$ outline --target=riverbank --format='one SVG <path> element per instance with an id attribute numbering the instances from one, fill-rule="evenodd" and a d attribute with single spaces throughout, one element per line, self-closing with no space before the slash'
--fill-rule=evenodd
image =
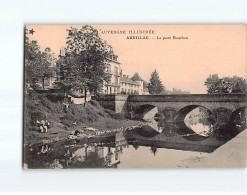
<path id="1" fill-rule="evenodd" d="M 240 133 L 235 137 L 217 149 L 213 152 L 201 158 L 193 158 L 185 160 L 180 167 L 183 168 L 209 168 L 207 167 L 214 168 L 244 168 L 246 167 L 247 157 L 247 129 L 246 129 Z"/>
<path id="2" fill-rule="evenodd" d="M 71 103 L 66 106 L 65 105 L 62 98 L 61 100 L 56 96 L 52 96 L 48 94 L 44 94 L 44 95 L 33 92 L 28 94 L 25 100 L 25 106 L 24 133 L 23 138 L 24 145 L 30 145 L 38 143 L 49 143 L 57 141 L 62 140 L 68 139 L 68 137 L 75 133 L 76 130 L 82 130 L 86 127 L 93 129 L 97 132 L 121 128 L 126 128 L 138 125 L 142 125 L 146 123 L 141 121 L 133 120 L 128 119 L 124 114 L 119 113 L 115 113 L 114 111 L 101 107 L 97 101 L 92 100 L 85 105 L 87 106 L 73 104 Z M 41 133 L 36 121 L 47 120 L 50 124 L 50 126 L 47 133 Z"/>
<path id="3" fill-rule="evenodd" d="M 75 132 L 77 130 L 81 130 L 85 128 L 86 127 L 96 129 L 95 132 L 97 135 L 97 132 L 101 132 L 105 130 L 112 130 L 121 128 L 124 129 L 130 128 L 134 126 L 140 125 L 144 125 L 147 123 L 140 121 L 124 119 L 120 120 L 109 118 L 105 118 L 93 123 L 86 123 L 72 127 L 69 128 L 58 122 L 54 122 L 53 126 L 49 130 L 48 128 L 48 133 L 42 133 L 39 131 L 29 131 L 25 133 L 25 141 L 24 145 L 30 145 L 40 143 L 50 143 L 61 140 L 65 140 L 70 139 L 69 136 Z"/>

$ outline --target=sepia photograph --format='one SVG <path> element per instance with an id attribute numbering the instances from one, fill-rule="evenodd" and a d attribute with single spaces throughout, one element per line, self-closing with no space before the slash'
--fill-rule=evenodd
<path id="1" fill-rule="evenodd" d="M 85 25 L 25 25 L 24 30 L 23 129 L 23 169 L 72 169 L 95 168 L 241 168 L 246 167 L 246 140 L 247 136 L 246 91 L 247 87 L 246 78 L 246 25 Z"/>

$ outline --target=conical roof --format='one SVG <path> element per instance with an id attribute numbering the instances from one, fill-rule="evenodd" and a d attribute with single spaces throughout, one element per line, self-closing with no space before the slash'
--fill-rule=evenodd
<path id="1" fill-rule="evenodd" d="M 134 81 L 142 81 L 143 80 L 139 75 L 138 73 L 135 73 L 131 79 Z"/>

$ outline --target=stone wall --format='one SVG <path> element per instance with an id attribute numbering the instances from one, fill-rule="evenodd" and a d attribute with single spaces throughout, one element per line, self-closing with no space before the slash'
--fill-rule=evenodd
<path id="1" fill-rule="evenodd" d="M 117 113 L 127 113 L 128 111 L 127 107 L 128 101 L 127 103 L 128 95 L 106 95 L 101 97 L 95 98 L 96 97 L 92 98 L 99 102 L 100 105 L 105 108 L 108 109 L 115 111 Z"/>

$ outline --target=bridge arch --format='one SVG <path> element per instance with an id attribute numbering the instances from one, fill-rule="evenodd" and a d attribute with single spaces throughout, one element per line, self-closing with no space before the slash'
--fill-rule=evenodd
<path id="1" fill-rule="evenodd" d="M 205 139 L 207 139 L 210 137 L 208 136 L 204 136 L 197 133 L 186 125 L 184 122 L 178 122 L 179 129 L 178 127 L 176 131 L 176 132 L 180 135 L 185 139 L 189 141 L 201 141 Z"/>
<path id="2" fill-rule="evenodd" d="M 155 118 L 153 117 L 157 116 L 158 112 L 158 108 L 154 105 L 150 104 L 144 104 L 139 106 L 138 106 L 134 108 L 132 108 L 131 114 L 131 118 L 139 119 L 143 119 L 146 120 L 144 119 Z"/>
<path id="3" fill-rule="evenodd" d="M 214 114 L 213 113 L 211 109 L 207 107 L 203 106 L 199 104 L 195 105 L 188 105 L 178 110 L 176 116 L 176 122 L 184 121 L 185 118 L 187 114 L 196 108 L 201 107 L 207 109 L 210 115 Z"/>

